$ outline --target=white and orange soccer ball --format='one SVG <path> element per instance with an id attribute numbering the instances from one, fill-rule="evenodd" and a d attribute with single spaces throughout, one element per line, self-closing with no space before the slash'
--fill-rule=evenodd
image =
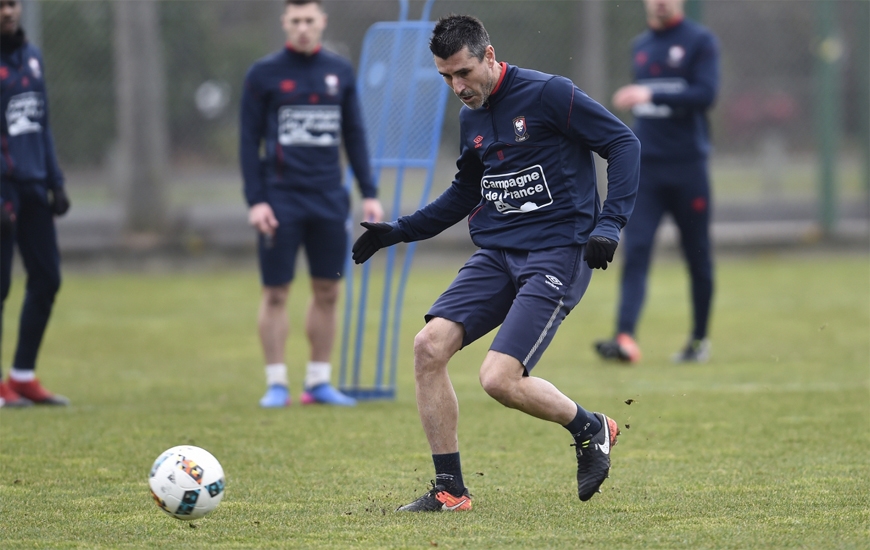
<path id="1" fill-rule="evenodd" d="M 154 501 L 167 514 L 181 520 L 191 520 L 198 519 L 213 511 L 219 504 L 224 496 L 225 478 L 222 467 L 216 458 L 206 450 L 195 446 L 183 445 L 170 448 L 159 455 L 151 468 L 149 476 L 149 484 Z"/>

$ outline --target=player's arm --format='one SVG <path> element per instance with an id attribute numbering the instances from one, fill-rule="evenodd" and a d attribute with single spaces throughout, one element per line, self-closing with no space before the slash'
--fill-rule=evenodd
<path id="1" fill-rule="evenodd" d="M 260 147 L 266 127 L 266 101 L 264 95 L 257 85 L 256 77 L 253 67 L 246 76 L 243 88 L 240 113 L 240 138 L 239 153 L 244 185 L 244 195 L 249 208 L 248 216 L 250 225 L 263 235 L 273 236 L 278 222 L 271 207 L 268 202 L 261 170 Z"/>
<path id="2" fill-rule="evenodd" d="M 564 78 L 554 78 L 545 89 L 545 94 L 542 98 L 544 108 L 551 120 L 566 121 L 561 129 L 567 136 L 582 143 L 607 161 L 607 194 L 596 226 L 590 235 L 605 237 L 618 243 L 621 229 L 625 226 L 633 209 L 638 187 L 640 158 L 640 143 L 632 131 L 614 115 Z"/>
<path id="3" fill-rule="evenodd" d="M 267 197 L 261 171 L 260 146 L 264 135 L 266 124 L 266 103 L 264 95 L 257 85 L 255 72 L 253 67 L 246 76 L 243 87 L 240 111 L 240 131 L 239 154 L 244 186 L 244 194 L 249 207 L 266 202 Z"/>
<path id="4" fill-rule="evenodd" d="M 667 105 L 673 107 L 684 107 L 706 109 L 712 106 L 716 99 L 719 77 L 719 48 L 716 38 L 711 34 L 704 34 L 701 39 L 701 43 L 690 62 L 689 75 L 687 79 L 688 87 L 678 92 L 655 91 L 651 94 L 650 101 L 654 104 Z"/>
<path id="5" fill-rule="evenodd" d="M 355 84 L 351 84 L 347 89 L 342 106 L 342 130 L 344 146 L 361 194 L 364 199 L 375 199 L 377 195 L 377 187 L 374 181 L 370 161 L 365 129 Z M 350 73 L 348 78 L 352 79 L 354 74 Z"/>
<path id="6" fill-rule="evenodd" d="M 410 215 L 402 217 L 395 221 L 388 223 L 372 224 L 364 222 L 360 225 L 366 228 L 366 232 L 356 240 L 352 248 L 352 258 L 358 264 L 365 262 L 379 249 L 402 242 L 412 242 L 431 238 L 463 219 L 480 203 L 480 179 L 483 173 L 483 166 L 471 150 L 463 144 L 461 155 L 457 163 L 459 169 L 455 178 L 450 187 L 431 203 Z"/>
<path id="7" fill-rule="evenodd" d="M 50 202 L 52 213 L 57 216 L 63 216 L 69 209 L 71 204 L 64 187 L 64 177 L 58 162 L 53 134 L 50 122 L 47 88 L 44 92 L 44 123 L 42 135 L 44 141 L 46 176 L 46 183 L 51 195 Z M 40 57 L 39 63 L 44 67 L 44 63 Z"/>

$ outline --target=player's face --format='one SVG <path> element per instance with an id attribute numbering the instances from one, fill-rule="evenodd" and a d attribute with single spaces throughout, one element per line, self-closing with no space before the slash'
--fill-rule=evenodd
<path id="1" fill-rule="evenodd" d="M 654 27 L 665 25 L 676 17 L 683 14 L 683 8 L 684 0 L 644 0 L 645 7 L 648 21 L 652 23 Z"/>
<path id="2" fill-rule="evenodd" d="M 320 47 L 323 33 L 326 27 L 327 17 L 318 4 L 314 3 L 300 5 L 288 4 L 282 17 L 282 23 L 287 39 L 287 43 L 296 51 L 303 53 L 311 53 Z"/>
<path id="3" fill-rule="evenodd" d="M 5 34 L 13 34 L 18 31 L 21 14 L 21 5 L 20 1 L 2 0 L 0 3 L 0 33 Z"/>
<path id="4" fill-rule="evenodd" d="M 447 59 L 442 59 L 436 56 L 434 58 L 437 69 L 447 84 L 465 105 L 472 109 L 480 108 L 487 101 L 497 82 L 498 73 L 493 46 L 488 46 L 483 60 L 479 60 L 470 53 L 467 46 Z"/>

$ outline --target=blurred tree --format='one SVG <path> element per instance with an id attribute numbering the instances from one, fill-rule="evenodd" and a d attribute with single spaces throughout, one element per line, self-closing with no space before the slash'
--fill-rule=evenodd
<path id="1" fill-rule="evenodd" d="M 104 161 L 115 139 L 114 84 L 112 41 L 112 16 L 109 2 L 102 1 L 84 2 L 45 2 L 41 4 L 43 50 L 48 78 L 48 89 L 51 107 L 51 119 L 56 135 L 58 157 L 63 167 L 96 167 Z M 75 135 L 63 135 L 74 131 Z"/>

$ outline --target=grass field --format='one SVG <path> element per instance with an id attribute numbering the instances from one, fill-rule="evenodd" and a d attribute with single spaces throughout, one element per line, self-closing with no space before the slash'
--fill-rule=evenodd
<path id="1" fill-rule="evenodd" d="M 562 429 L 505 409 L 486 396 L 477 383 L 477 368 L 489 341 L 478 342 L 456 356 L 451 371 L 461 407 L 460 434 L 466 480 L 475 498 L 473 512 L 462 514 L 397 514 L 392 511 L 421 492 L 433 476 L 430 455 L 415 411 L 410 348 L 425 309 L 452 278 L 462 259 L 422 259 L 411 280 L 404 310 L 398 400 L 342 409 L 293 406 L 282 411 L 257 408 L 264 382 L 255 326 L 259 282 L 253 268 L 136 275 L 67 271 L 41 357 L 39 375 L 47 386 L 73 399 L 67 409 L 0 410 L 0 548 L 579 548 L 868 548 L 870 533 L 870 266 L 867 256 L 812 255 L 720 259 L 713 328 L 714 360 L 703 366 L 673 366 L 667 360 L 688 333 L 687 279 L 679 262 L 656 264 L 640 334 L 645 361 L 634 369 L 602 364 L 592 355 L 592 340 L 611 334 L 618 269 L 597 273 L 586 297 L 566 321 L 535 373 L 549 379 L 586 407 L 615 417 L 623 431 L 603 493 L 584 504 L 576 498 L 575 461 L 568 434 Z M 150 499 L 146 478 L 152 461 L 167 447 L 187 443 L 208 448 L 222 463 L 227 475 L 227 496 L 214 514 L 190 524 L 164 516 Z M 16 278 L 7 306 L 2 365 L 11 361 L 23 280 Z M 292 334 L 288 355 L 297 403 L 305 346 L 300 332 Z M 291 297 L 293 326 L 299 328 L 306 292 Z"/>

